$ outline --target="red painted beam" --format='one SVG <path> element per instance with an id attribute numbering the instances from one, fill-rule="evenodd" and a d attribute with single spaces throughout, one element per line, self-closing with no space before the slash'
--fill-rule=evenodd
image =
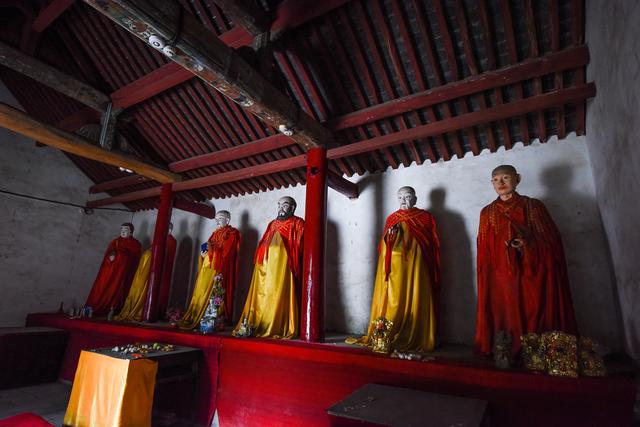
<path id="1" fill-rule="evenodd" d="M 152 180 L 144 176 L 136 175 L 131 175 L 96 184 L 89 188 L 89 193 L 92 194 L 99 193 L 118 188 L 126 187 L 135 185 L 150 181 Z"/>
<path id="2" fill-rule="evenodd" d="M 153 241 L 151 249 L 151 254 L 150 271 L 146 297 L 142 315 L 142 321 L 147 322 L 154 322 L 158 320 L 158 304 L 163 270 L 165 266 L 166 245 L 168 233 L 168 228 L 171 217 L 173 197 L 172 190 L 172 184 L 162 184 L 161 189 L 160 205 L 158 209 Z"/>
<path id="3" fill-rule="evenodd" d="M 349 2 L 349 0 L 285 0 L 277 7 L 275 19 L 270 28 L 270 32 L 276 32 L 288 28 L 293 28 L 329 12 L 334 9 L 343 5 Z"/>
<path id="4" fill-rule="evenodd" d="M 199 203 L 190 202 L 182 199 L 175 199 L 173 207 L 178 209 L 199 215 L 212 220 L 215 216 L 215 209 L 211 206 Z"/>
<path id="5" fill-rule="evenodd" d="M 194 74 L 172 61 L 172 62 L 115 91 L 111 96 L 116 108 L 127 108 L 152 97 L 193 77 Z M 349 1 L 347 0 L 327 0 L 319 2 L 315 0 L 287 0 L 280 4 L 276 12 L 276 19 L 271 26 L 270 32 L 274 32 L 295 27 L 324 14 Z M 252 44 L 253 36 L 238 26 L 220 35 L 219 39 L 230 47 L 235 48 Z"/>
<path id="6" fill-rule="evenodd" d="M 435 105 L 443 102 L 477 93 L 483 91 L 515 83 L 568 69 L 583 67 L 589 62 L 589 53 L 587 45 L 549 54 L 539 58 L 526 60 L 518 64 L 505 67 L 500 69 L 469 77 L 460 81 L 444 85 L 425 91 L 393 100 L 344 115 L 328 122 L 327 126 L 333 131 L 364 125 L 384 118 Z"/>
<path id="7" fill-rule="evenodd" d="M 195 76 L 190 71 L 184 68 L 175 62 L 170 62 L 135 81 L 113 92 L 111 96 L 114 108 L 120 108 L 124 109 L 141 102 L 183 82 Z"/>
<path id="8" fill-rule="evenodd" d="M 71 6 L 72 6 L 75 0 L 54 0 L 40 12 L 37 17 L 34 21 L 32 26 L 32 30 L 39 33 L 43 31 L 65 11 Z"/>
<path id="9" fill-rule="evenodd" d="M 256 155 L 292 145 L 296 142 L 282 133 L 271 136 L 226 149 L 189 158 L 169 164 L 169 169 L 177 173 L 214 165 Z"/>
<path id="10" fill-rule="evenodd" d="M 314 148 L 307 152 L 306 196 L 305 211 L 302 293 L 300 337 L 303 341 L 312 342 L 324 342 L 324 304 L 325 282 L 324 272 L 325 262 L 325 243 L 327 216 L 327 165 L 326 150 L 322 148 Z"/>
<path id="11" fill-rule="evenodd" d="M 583 101 L 588 98 L 595 96 L 596 91 L 594 83 L 582 85 L 527 98 L 506 104 L 502 104 L 488 109 L 469 113 L 386 135 L 328 150 L 328 159 L 335 159 L 359 154 L 403 143 L 412 140 L 435 136 L 454 131 L 511 117 L 561 105 L 574 103 Z"/>

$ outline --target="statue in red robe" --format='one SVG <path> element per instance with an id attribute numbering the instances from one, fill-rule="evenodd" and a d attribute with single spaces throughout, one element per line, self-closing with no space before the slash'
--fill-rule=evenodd
<path id="1" fill-rule="evenodd" d="M 245 323 L 251 327 L 253 336 L 291 339 L 298 335 L 299 287 L 301 276 L 301 257 L 303 245 L 304 220 L 293 215 L 297 204 L 292 197 L 282 197 L 278 202 L 278 218 L 271 221 L 259 243 L 255 254 L 253 275 L 244 308 L 233 334 L 240 335 Z"/>
<path id="2" fill-rule="evenodd" d="M 105 315 L 112 309 L 119 311 L 127 295 L 141 255 L 141 243 L 133 237 L 134 224 L 124 223 L 121 227 L 120 237 L 113 240 L 109 245 L 106 251 L 99 271 L 85 304 L 92 307 L 94 315 Z"/>
<path id="3" fill-rule="evenodd" d="M 173 224 L 169 222 L 169 233 L 167 237 L 164 264 L 158 304 L 158 311 L 160 318 L 165 318 L 169 300 L 172 276 L 175 256 L 177 243 L 175 238 L 172 236 Z"/>
<path id="4" fill-rule="evenodd" d="M 520 351 L 520 335 L 527 333 L 539 333 L 555 330 L 575 334 L 577 330 L 561 236 L 550 215 L 541 201 L 520 195 L 515 191 L 521 177 L 512 165 L 502 165 L 492 171 L 492 183 L 499 197 L 481 211 L 477 243 L 477 272 L 478 298 L 475 341 L 476 351 L 482 354 L 491 354 L 494 335 L 499 331 L 506 331 L 512 337 L 512 353 Z"/>

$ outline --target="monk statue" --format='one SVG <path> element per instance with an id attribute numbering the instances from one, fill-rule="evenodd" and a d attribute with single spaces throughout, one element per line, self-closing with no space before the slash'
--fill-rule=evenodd
<path id="1" fill-rule="evenodd" d="M 119 314 L 114 317 L 114 320 L 121 321 L 140 321 L 147 297 L 151 263 L 151 247 L 143 252 L 141 257 L 130 288 L 122 309 Z M 169 227 L 169 234 L 167 237 L 165 259 L 165 264 L 163 270 L 159 304 L 159 309 L 160 317 L 163 317 L 166 310 L 166 302 L 163 310 L 160 306 L 164 286 L 169 286 L 173 268 L 176 246 L 176 242 L 171 233 L 173 226 L 170 222 Z"/>
<path id="2" fill-rule="evenodd" d="M 370 315 L 370 321 L 367 335 L 359 339 L 349 338 L 346 343 L 371 346 L 375 328 L 374 321 L 382 317 L 391 322 L 391 329 L 389 335 L 391 349 L 400 352 L 425 352 L 433 350 L 435 345 L 439 290 L 439 241 L 434 218 L 429 212 L 415 207 L 417 198 L 413 187 L 400 187 L 397 193 L 400 209 L 387 218 L 382 236 L 378 248 L 379 254 Z"/>
<path id="3" fill-rule="evenodd" d="M 574 334 L 577 330 L 561 237 L 555 224 L 541 201 L 517 194 L 516 188 L 522 178 L 512 165 L 500 165 L 492 171 L 492 184 L 499 197 L 481 210 L 477 242 L 477 275 L 478 297 L 475 340 L 475 348 L 478 353 L 487 355 L 491 353 L 494 337 L 499 330 L 511 334 L 511 350 L 514 355 L 521 349 L 520 337 L 524 334 L 559 330 Z"/>
<path id="4" fill-rule="evenodd" d="M 120 236 L 110 243 L 105 253 L 101 266 L 85 304 L 92 308 L 94 315 L 105 315 L 112 310 L 119 311 L 125 298 L 128 294 L 137 265 L 140 258 L 141 248 L 140 242 L 133 237 L 134 226 L 130 223 L 123 223 L 121 227 Z"/>
<path id="5" fill-rule="evenodd" d="M 218 316 L 225 316 L 230 325 L 233 317 L 233 298 L 237 277 L 238 256 L 241 239 L 240 231 L 230 225 L 231 215 L 227 210 L 221 210 L 216 213 L 215 218 L 216 228 L 209 238 L 206 246 L 207 250 L 201 254 L 199 269 L 190 303 L 187 310 L 179 323 L 179 327 L 183 329 L 193 329 L 199 326 L 201 320 L 209 304 L 214 285 L 216 275 L 222 275 L 222 285 L 225 290 L 224 302 L 218 312 Z"/>
<path id="6" fill-rule="evenodd" d="M 243 312 L 233 333 L 236 336 L 244 323 L 249 325 L 253 332 L 253 336 L 292 339 L 298 335 L 298 296 L 296 290 L 300 282 L 301 274 L 301 258 L 303 243 L 304 220 L 295 216 L 296 202 L 292 197 L 281 197 L 278 202 L 278 214 L 276 219 L 270 222 L 258 245 L 254 260 L 254 270 Z"/>

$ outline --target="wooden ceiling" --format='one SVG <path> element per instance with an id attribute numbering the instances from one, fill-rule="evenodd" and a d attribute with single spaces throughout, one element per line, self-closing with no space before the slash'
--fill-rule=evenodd
<path id="1" fill-rule="evenodd" d="M 517 142 L 547 141 L 553 134 L 562 139 L 568 132 L 585 133 L 585 100 L 595 95 L 595 85 L 585 83 L 585 67 L 589 59 L 584 40 L 583 0 L 295 0 L 273 1 L 232 0 L 87 1 L 96 5 L 111 4 L 109 12 L 75 0 L 32 1 L 0 0 L 0 40 L 106 95 L 117 113 L 117 149 L 181 175 L 183 180 L 173 185 L 182 200 L 196 201 L 280 188 L 305 182 L 305 151 L 311 146 L 325 146 L 330 160 L 331 186 L 347 194 L 354 191 L 344 177 L 451 158 L 511 147 Z M 31 116 L 69 132 L 100 122 L 102 113 L 9 68 L 0 66 L 0 77 Z M 154 208 L 159 191 L 158 182 L 71 154 L 73 162 L 96 183 L 91 193 L 106 191 L 111 197 L 90 203 L 91 207 L 123 202 L 133 210 Z M 178 54 L 172 58 L 140 39 L 141 22 L 151 29 L 173 33 Z M 277 123 L 286 119 L 295 132 L 291 138 L 278 132 Z M 158 17 L 145 15 L 144 3 L 158 6 Z M 128 26 L 126 16 L 140 20 Z"/>

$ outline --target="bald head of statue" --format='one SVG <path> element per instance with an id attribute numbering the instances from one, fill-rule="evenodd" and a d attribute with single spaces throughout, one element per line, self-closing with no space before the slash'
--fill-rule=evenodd
<path id="1" fill-rule="evenodd" d="M 225 210 L 221 210 L 216 213 L 215 217 L 215 221 L 218 229 L 219 228 L 224 227 L 230 223 L 231 217 L 230 212 Z"/>
<path id="2" fill-rule="evenodd" d="M 516 186 L 521 182 L 521 177 L 514 166 L 510 165 L 501 165 L 493 169 L 491 181 L 494 188 L 501 200 L 507 200 L 511 198 L 516 191 Z"/>
<path id="3" fill-rule="evenodd" d="M 416 204 L 417 200 L 416 192 L 413 187 L 407 186 L 403 186 L 398 190 L 397 195 L 398 200 L 401 210 L 407 210 L 412 208 Z"/>
<path id="4" fill-rule="evenodd" d="M 297 204 L 293 198 L 288 196 L 284 196 L 278 200 L 278 212 L 277 219 L 283 220 L 288 218 L 294 215 Z"/>

